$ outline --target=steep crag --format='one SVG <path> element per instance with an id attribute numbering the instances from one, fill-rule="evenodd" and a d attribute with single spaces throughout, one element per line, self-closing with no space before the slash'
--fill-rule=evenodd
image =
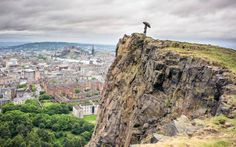
<path id="1" fill-rule="evenodd" d="M 149 138 L 151 134 L 155 133 L 162 134 L 166 136 L 174 136 L 179 133 L 173 121 L 184 116 L 191 120 L 198 118 L 207 118 L 222 114 L 232 119 L 236 112 L 236 106 L 231 100 L 236 93 L 235 74 L 228 69 L 215 63 L 205 59 L 188 55 L 184 55 L 179 52 L 175 52 L 170 48 L 179 48 L 191 50 L 202 50 L 209 46 L 205 45 L 187 44 L 170 41 L 155 40 L 142 34 L 135 33 L 130 36 L 125 35 L 118 43 L 116 52 L 117 56 L 108 73 L 98 116 L 97 125 L 91 140 L 88 146 L 128 146 L 132 144 L 149 143 L 153 143 L 157 142 Z"/>

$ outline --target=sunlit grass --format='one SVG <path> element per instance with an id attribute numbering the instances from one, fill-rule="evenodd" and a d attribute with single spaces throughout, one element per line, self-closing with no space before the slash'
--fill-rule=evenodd
<path id="1" fill-rule="evenodd" d="M 48 100 L 44 100 L 42 103 L 43 106 L 46 107 L 50 106 L 51 105 L 55 104 L 56 103 Z"/>
<path id="2" fill-rule="evenodd" d="M 172 137 L 174 138 L 161 142 L 159 142 L 155 144 L 148 144 L 142 145 L 142 144 L 135 146 L 138 147 L 173 147 L 171 146 L 176 147 L 229 147 L 233 146 L 233 142 L 227 139 L 215 138 L 200 138 L 192 137 L 194 138 L 180 137 Z"/>
<path id="3" fill-rule="evenodd" d="M 219 64 L 219 65 L 227 68 L 233 72 L 236 73 L 236 51 L 231 49 L 220 48 L 211 46 L 205 46 L 203 47 L 201 49 L 201 47 L 194 49 L 189 49 L 188 47 L 182 48 L 176 47 L 172 47 L 166 49 L 171 50 L 179 53 L 184 55 L 193 56 L 205 59 L 209 61 L 211 61 L 215 63 Z"/>
<path id="4" fill-rule="evenodd" d="M 88 122 L 92 123 L 96 123 L 96 115 L 86 115 L 86 117 L 85 115 L 83 119 Z"/>
<path id="5" fill-rule="evenodd" d="M 228 118 L 225 116 L 221 114 L 222 115 L 215 116 L 211 118 L 206 119 L 205 122 L 205 123 L 213 128 L 214 128 L 222 133 L 226 134 L 230 136 L 234 136 L 236 139 L 236 120 L 235 116 L 234 118 Z M 231 127 L 223 127 L 227 124 L 227 125 L 231 125 Z"/>

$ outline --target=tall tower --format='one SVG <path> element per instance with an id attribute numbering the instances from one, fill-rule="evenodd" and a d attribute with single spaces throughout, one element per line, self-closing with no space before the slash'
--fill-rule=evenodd
<path id="1" fill-rule="evenodd" d="M 94 45 L 92 45 L 92 50 L 91 54 L 94 56 L 95 56 L 95 52 Z"/>

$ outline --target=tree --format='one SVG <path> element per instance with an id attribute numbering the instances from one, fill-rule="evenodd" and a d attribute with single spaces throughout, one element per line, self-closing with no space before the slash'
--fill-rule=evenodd
<path id="1" fill-rule="evenodd" d="M 22 89 L 20 88 L 25 89 L 27 88 L 27 84 L 20 84 L 22 85 L 18 85 L 18 87 L 16 87 Z"/>
<path id="2" fill-rule="evenodd" d="M 87 131 L 84 132 L 80 135 L 87 141 L 89 141 L 92 135 L 92 133 Z"/>
<path id="3" fill-rule="evenodd" d="M 40 91 L 40 95 L 46 94 L 45 93 L 45 91 Z"/>
<path id="4" fill-rule="evenodd" d="M 36 131 L 39 137 L 39 139 L 40 137 L 42 141 L 47 142 L 52 142 L 53 141 L 55 136 L 53 136 L 55 135 L 46 130 L 42 129 L 39 129 Z"/>
<path id="5" fill-rule="evenodd" d="M 53 143 L 49 143 L 47 142 L 41 141 L 41 146 L 44 147 L 53 147 Z"/>
<path id="6" fill-rule="evenodd" d="M 23 137 L 20 135 L 16 135 L 18 136 L 14 137 L 14 139 L 12 139 L 11 143 L 10 141 L 10 146 L 15 147 L 26 147 L 26 144 Z"/>
<path id="7" fill-rule="evenodd" d="M 27 104 L 25 105 L 21 105 L 20 109 L 22 112 L 31 113 L 39 113 L 41 110 L 42 109 L 38 106 L 36 106 L 31 104 Z"/>
<path id="8" fill-rule="evenodd" d="M 31 88 L 32 92 L 36 92 L 37 89 L 34 83 L 33 85 L 32 83 Z"/>
<path id="9" fill-rule="evenodd" d="M 30 132 L 33 127 L 31 120 L 29 117 L 29 114 L 24 113 L 18 110 L 13 110 L 15 111 L 10 111 L 6 113 L 2 116 L 1 121 L 2 121 L 8 124 L 9 125 L 9 129 L 11 134 L 11 136 L 16 136 L 18 134 L 26 135 L 29 131 Z"/>
<path id="10" fill-rule="evenodd" d="M 34 126 L 39 127 L 40 127 L 41 124 L 44 124 L 46 128 L 49 120 L 50 122 L 50 118 L 49 115 L 41 113 L 40 113 L 36 115 L 35 115 L 33 119 L 33 122 Z"/>
<path id="11" fill-rule="evenodd" d="M 93 130 L 94 126 L 93 124 L 87 123 L 83 123 L 82 128 L 85 130 L 83 131 L 87 131 L 91 132 Z"/>
<path id="12" fill-rule="evenodd" d="M 26 106 L 28 104 L 30 104 L 36 106 L 40 106 L 39 102 L 37 100 L 33 99 L 29 99 L 25 101 Z"/>
<path id="13" fill-rule="evenodd" d="M 91 136 L 93 129 L 93 125 L 81 119 L 76 118 L 68 114 L 72 108 L 71 105 L 64 104 L 60 104 L 56 103 L 42 108 L 37 101 L 33 100 L 28 100 L 25 104 L 21 105 L 6 104 L 2 109 L 4 113 L 0 113 L 0 146 L 3 147 L 38 147 L 51 147 L 58 146 L 56 147 L 68 146 L 77 147 L 84 146 L 89 140 Z"/>
<path id="14" fill-rule="evenodd" d="M 70 106 L 65 104 L 53 104 L 49 106 L 47 106 L 44 110 L 44 112 L 50 115 L 57 114 L 69 114 L 70 110 Z"/>
<path id="15" fill-rule="evenodd" d="M 27 146 L 30 147 L 41 147 L 41 140 L 35 130 L 36 129 L 33 130 L 29 133 L 28 134 L 26 138 L 25 139 L 27 142 Z"/>
<path id="16" fill-rule="evenodd" d="M 57 132 L 56 131 L 55 136 L 56 138 L 60 138 L 65 136 L 63 132 L 61 131 Z"/>
<path id="17" fill-rule="evenodd" d="M 1 122 L 0 129 L 0 138 L 7 138 L 11 137 L 11 133 L 9 129 L 9 126 L 7 122 L 3 122 L 2 124 Z"/>
<path id="18" fill-rule="evenodd" d="M 76 135 L 78 135 L 82 133 L 84 131 L 82 127 L 80 127 L 82 126 L 78 124 L 74 124 L 72 127 L 72 128 L 71 132 Z"/>
<path id="19" fill-rule="evenodd" d="M 7 103 L 9 104 L 5 104 L 2 108 L 2 113 L 4 113 L 8 111 L 17 110 L 19 110 L 20 106 L 21 105 L 15 105 L 12 103 Z"/>
<path id="20" fill-rule="evenodd" d="M 39 96 L 39 100 L 51 100 L 53 97 L 49 95 L 45 94 L 43 94 Z"/>
<path id="21" fill-rule="evenodd" d="M 76 88 L 75 91 L 75 93 L 79 94 L 80 93 L 80 89 L 78 88 Z"/>
<path id="22" fill-rule="evenodd" d="M 67 138 L 64 140 L 64 146 L 67 147 L 82 147 L 87 144 L 86 143 L 86 142 L 84 138 L 80 136 L 79 137 Z"/>

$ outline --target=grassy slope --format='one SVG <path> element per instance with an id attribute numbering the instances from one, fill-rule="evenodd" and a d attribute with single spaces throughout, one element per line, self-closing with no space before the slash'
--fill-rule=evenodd
<path id="1" fill-rule="evenodd" d="M 186 45 L 181 46 L 166 48 L 169 50 L 171 50 L 179 53 L 183 55 L 199 57 L 215 63 L 219 64 L 219 65 L 227 68 L 234 73 L 236 73 L 236 52 L 235 50 L 223 48 L 211 46 L 206 45 L 202 45 L 196 46 L 198 45 L 192 45 L 188 44 Z"/>
<path id="2" fill-rule="evenodd" d="M 231 147 L 233 143 L 233 142 L 230 141 L 226 139 L 216 138 L 206 138 L 202 139 L 196 138 L 194 137 L 190 139 L 186 137 L 174 137 L 167 141 L 161 142 L 160 142 L 156 144 L 138 145 L 134 147 Z"/>
<path id="3" fill-rule="evenodd" d="M 88 122 L 91 123 L 96 123 L 96 115 L 87 115 L 86 117 L 85 115 L 83 119 Z"/>
<path id="4" fill-rule="evenodd" d="M 185 147 L 231 147 L 236 146 L 236 118 L 232 119 L 230 119 L 222 115 L 221 115 L 210 118 L 208 118 L 204 120 L 196 120 L 196 123 L 204 125 L 206 128 L 206 130 L 202 130 L 200 131 L 192 137 L 191 138 L 186 136 L 176 136 L 171 138 L 164 141 L 159 142 L 155 144 L 141 144 L 134 147 Z M 225 127 L 224 128 L 225 124 L 232 125 L 229 127 Z"/>

